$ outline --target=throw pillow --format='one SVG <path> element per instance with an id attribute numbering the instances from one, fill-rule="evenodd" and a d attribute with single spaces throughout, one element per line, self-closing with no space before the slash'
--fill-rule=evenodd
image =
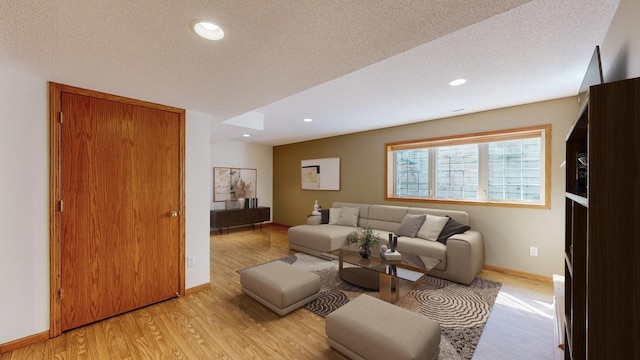
<path id="1" fill-rule="evenodd" d="M 339 225 L 349 226 L 354 227 L 358 227 L 358 222 L 359 212 L 360 208 L 341 207 L 341 213 L 339 221 Z"/>
<path id="2" fill-rule="evenodd" d="M 341 208 L 330 208 L 329 211 L 329 224 L 339 224 L 339 222 L 341 214 Z"/>
<path id="3" fill-rule="evenodd" d="M 437 216 L 427 214 L 426 219 L 419 230 L 417 236 L 424 239 L 432 241 L 437 241 L 439 235 L 442 231 L 450 218 L 447 217 Z"/>
<path id="4" fill-rule="evenodd" d="M 324 209 L 320 211 L 321 215 L 321 224 L 328 224 L 329 222 L 329 209 Z"/>
<path id="5" fill-rule="evenodd" d="M 395 232 L 396 236 L 400 236 L 415 237 L 425 220 L 425 215 L 421 215 L 407 214 L 403 219 L 399 227 Z"/>
<path id="6" fill-rule="evenodd" d="M 448 217 L 448 221 L 444 228 L 436 240 L 446 245 L 447 239 L 451 236 L 456 234 L 460 234 L 470 229 L 470 227 L 462 224 Z"/>

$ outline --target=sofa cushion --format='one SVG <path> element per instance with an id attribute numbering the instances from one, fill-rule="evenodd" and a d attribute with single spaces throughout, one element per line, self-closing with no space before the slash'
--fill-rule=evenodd
<path id="1" fill-rule="evenodd" d="M 364 228 L 368 226 L 367 223 L 369 211 L 369 205 L 367 204 L 352 203 L 344 202 L 333 202 L 331 207 L 335 208 L 350 207 L 354 208 L 355 207 L 359 208 L 359 212 L 358 227 L 362 227 Z"/>
<path id="2" fill-rule="evenodd" d="M 398 228 L 396 229 L 395 234 L 398 236 L 416 237 L 418 232 L 425 221 L 425 215 L 414 215 L 408 214 L 404 216 L 404 217 Z"/>
<path id="3" fill-rule="evenodd" d="M 420 238 L 406 237 L 402 237 L 398 238 L 398 242 L 397 251 L 401 253 L 405 252 L 423 256 L 440 261 L 440 263 L 433 269 L 446 270 L 447 249 L 446 246 L 439 242 L 435 241 L 426 241 Z"/>
<path id="4" fill-rule="evenodd" d="M 437 241 L 442 243 L 446 245 L 447 240 L 450 236 L 463 233 L 471 228 L 467 225 L 462 224 L 449 217 L 447 223 L 441 232 L 437 239 Z"/>
<path id="5" fill-rule="evenodd" d="M 340 208 L 330 208 L 329 211 L 329 220 L 328 224 L 337 225 L 338 225 L 340 220 L 342 209 Z"/>
<path id="6" fill-rule="evenodd" d="M 358 226 L 359 208 L 343 207 L 341 210 L 340 219 L 339 217 L 338 225 L 357 227 Z"/>
<path id="7" fill-rule="evenodd" d="M 444 228 L 450 218 L 441 216 L 436 216 L 427 214 L 424 222 L 420 228 L 417 233 L 417 237 L 428 240 L 433 241 L 437 241 L 440 234 Z"/>

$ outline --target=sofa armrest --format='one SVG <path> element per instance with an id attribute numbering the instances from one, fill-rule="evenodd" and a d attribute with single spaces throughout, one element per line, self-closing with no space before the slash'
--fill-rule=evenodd
<path id="1" fill-rule="evenodd" d="M 470 284 L 475 278 L 484 264 L 484 245 L 483 238 L 481 233 L 473 230 L 469 230 L 464 233 L 453 235 L 448 239 L 446 244 L 447 250 L 447 268 L 453 271 L 452 275 L 455 281 L 466 284 Z"/>
<path id="2" fill-rule="evenodd" d="M 466 242 L 470 244 L 468 245 L 474 247 L 479 246 L 483 248 L 483 240 L 482 235 L 480 232 L 473 230 L 467 230 L 466 232 L 459 234 L 455 234 L 449 237 L 447 241 L 447 246 L 451 240 L 456 240 Z"/>

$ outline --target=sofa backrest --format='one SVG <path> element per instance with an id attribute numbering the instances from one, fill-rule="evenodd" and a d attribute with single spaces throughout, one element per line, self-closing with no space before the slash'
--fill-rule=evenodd
<path id="1" fill-rule="evenodd" d="M 439 209 L 419 208 L 415 207 L 411 207 L 407 209 L 409 214 L 427 214 L 437 216 L 448 216 L 454 220 L 464 225 L 469 225 L 469 216 L 467 212 L 462 211 Z"/>
<path id="2" fill-rule="evenodd" d="M 360 227 L 367 227 L 366 222 L 368 218 L 369 208 L 370 205 L 366 204 L 351 203 L 343 202 L 334 202 L 332 206 L 333 208 L 346 207 L 357 208 L 355 207 L 360 208 L 358 223 L 359 228 Z"/>
<path id="3" fill-rule="evenodd" d="M 384 205 L 375 205 L 354 203 L 342 202 L 334 202 L 332 207 L 358 207 L 360 211 L 358 222 L 358 226 L 363 227 L 370 227 L 374 229 L 395 232 L 406 214 L 428 214 L 436 216 L 448 216 L 457 221 L 465 225 L 469 225 L 469 214 L 463 211 L 425 208 Z"/>
<path id="4" fill-rule="evenodd" d="M 369 212 L 369 217 L 367 221 L 366 226 L 376 229 L 391 232 L 395 232 L 398 228 L 403 219 L 407 213 L 407 207 L 384 205 L 370 205 Z"/>

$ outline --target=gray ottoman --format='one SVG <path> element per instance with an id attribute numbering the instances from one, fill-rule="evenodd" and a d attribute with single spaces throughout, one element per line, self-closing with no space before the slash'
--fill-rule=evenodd
<path id="1" fill-rule="evenodd" d="M 318 275 L 297 268 L 293 266 L 280 261 L 273 261 L 244 270 L 239 274 L 243 292 L 279 315 L 283 316 L 315 299 L 319 296 L 320 286 L 320 279 Z"/>
<path id="2" fill-rule="evenodd" d="M 351 359 L 421 359 L 434 360 L 438 358 L 441 335 L 439 323 L 420 315 L 367 295 L 362 295 L 326 316 L 326 331 L 329 345 Z"/>

